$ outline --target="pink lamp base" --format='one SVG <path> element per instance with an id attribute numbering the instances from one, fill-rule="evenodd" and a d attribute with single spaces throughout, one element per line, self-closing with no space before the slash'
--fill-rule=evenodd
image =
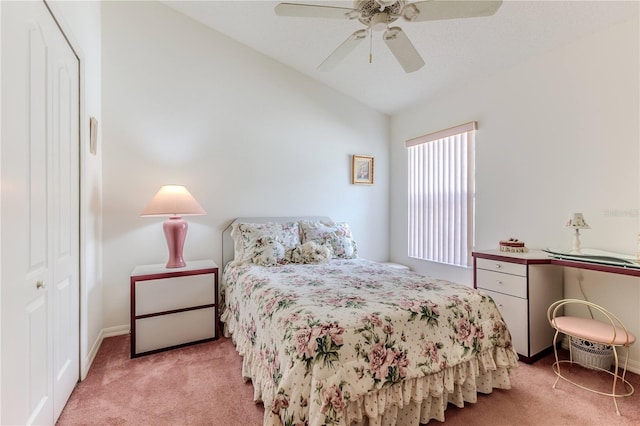
<path id="1" fill-rule="evenodd" d="M 163 223 L 163 227 L 169 251 L 169 259 L 166 265 L 167 268 L 178 268 L 186 266 L 186 264 L 183 258 L 183 248 L 186 237 L 188 226 L 187 222 L 180 217 L 171 217 Z"/>

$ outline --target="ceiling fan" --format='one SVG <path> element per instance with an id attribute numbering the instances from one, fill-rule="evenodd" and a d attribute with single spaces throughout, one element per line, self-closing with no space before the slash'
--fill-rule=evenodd
<path id="1" fill-rule="evenodd" d="M 352 51 L 363 40 L 368 36 L 372 38 L 373 32 L 385 30 L 382 36 L 389 49 L 407 73 L 415 72 L 424 65 L 424 61 L 402 29 L 397 26 L 388 26 L 400 18 L 413 22 L 488 16 L 494 15 L 502 4 L 502 0 L 428 0 L 411 3 L 404 0 L 355 0 L 353 8 L 294 3 L 281 3 L 276 6 L 275 11 L 278 16 L 302 17 L 359 20 L 367 28 L 358 30 L 352 34 L 318 66 L 319 70 L 328 71 L 334 67 Z M 371 52 L 369 58 L 370 63 L 372 59 Z"/>

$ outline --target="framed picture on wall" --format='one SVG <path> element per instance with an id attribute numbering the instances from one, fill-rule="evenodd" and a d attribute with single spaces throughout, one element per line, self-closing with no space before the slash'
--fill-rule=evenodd
<path id="1" fill-rule="evenodd" d="M 90 131 L 90 153 L 94 155 L 96 155 L 97 151 L 97 141 L 98 123 L 97 119 L 94 117 L 90 117 L 90 123 L 89 127 Z"/>
<path id="2" fill-rule="evenodd" d="M 352 160 L 352 184 L 359 184 L 372 185 L 374 182 L 374 156 L 353 155 Z"/>

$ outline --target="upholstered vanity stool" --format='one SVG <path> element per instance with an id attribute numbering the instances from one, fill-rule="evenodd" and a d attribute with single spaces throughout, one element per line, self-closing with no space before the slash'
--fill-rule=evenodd
<path id="1" fill-rule="evenodd" d="M 633 386 L 625 379 L 630 346 L 635 342 L 636 337 L 630 333 L 618 318 L 606 309 L 593 303 L 577 299 L 563 299 L 554 303 L 548 308 L 547 315 L 550 326 L 556 330 L 553 342 L 555 361 L 552 367 L 554 372 L 558 376 L 553 384 L 554 389 L 560 378 L 583 389 L 603 395 L 613 397 L 616 413 L 620 415 L 616 398 L 630 396 L 635 392 Z M 557 338 L 560 333 L 576 338 L 603 345 L 612 346 L 615 367 L 613 372 L 593 365 L 585 365 L 574 360 L 571 342 L 569 346 L 569 360 L 559 360 L 557 349 Z M 588 368 L 607 372 L 613 376 L 612 392 L 608 393 L 581 385 L 562 375 L 561 363 L 578 364 Z M 569 305 L 582 305 L 587 307 L 592 318 L 586 318 L 571 316 L 560 316 L 563 308 Z M 626 353 L 622 374 L 619 376 L 619 367 L 618 348 L 626 348 Z M 615 388 L 619 383 L 624 389 L 619 394 Z M 597 319 L 593 319 L 593 311 L 597 311 Z"/>

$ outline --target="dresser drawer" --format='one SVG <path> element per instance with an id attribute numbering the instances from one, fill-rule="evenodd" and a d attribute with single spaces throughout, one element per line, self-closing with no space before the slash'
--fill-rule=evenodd
<path id="1" fill-rule="evenodd" d="M 491 291 L 485 291 L 495 302 L 511 334 L 513 346 L 517 353 L 522 354 L 529 354 L 529 346 L 528 311 L 528 305 L 526 300 Z"/>
<path id="2" fill-rule="evenodd" d="M 136 353 L 142 353 L 159 349 L 185 344 L 191 342 L 211 339 L 216 337 L 215 326 L 215 314 L 213 306 L 212 308 L 198 309 L 166 315 L 137 319 L 136 322 L 137 336 L 135 344 Z"/>
<path id="3" fill-rule="evenodd" d="M 476 267 L 479 269 L 489 270 L 491 271 L 502 272 L 515 275 L 526 276 L 527 272 L 527 266 L 524 264 L 513 263 L 501 261 L 478 258 L 476 261 Z"/>
<path id="4" fill-rule="evenodd" d="M 142 315 L 179 309 L 189 307 L 215 303 L 214 296 L 214 278 L 213 274 L 205 274 L 201 275 L 196 275 L 140 281 L 137 284 L 135 290 L 136 294 L 136 315 Z"/>
<path id="5" fill-rule="evenodd" d="M 476 269 L 476 277 L 477 287 L 480 288 L 518 297 L 525 299 L 527 298 L 527 279 L 525 276 L 521 276 L 481 269 Z"/>

